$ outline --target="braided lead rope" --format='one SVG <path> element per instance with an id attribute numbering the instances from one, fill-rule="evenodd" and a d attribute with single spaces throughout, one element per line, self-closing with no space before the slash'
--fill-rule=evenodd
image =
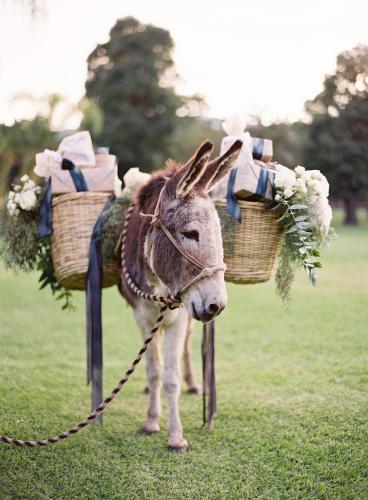
<path id="1" fill-rule="evenodd" d="M 155 324 L 146 337 L 142 347 L 131 365 L 124 375 L 105 400 L 88 416 L 82 421 L 68 430 L 60 434 L 41 440 L 23 440 L 17 439 L 4 435 L 0 435 L 0 441 L 11 445 L 23 447 L 32 447 L 47 446 L 66 439 L 82 430 L 85 427 L 91 424 L 106 408 L 122 389 L 141 360 L 143 355 L 146 351 L 149 344 L 159 329 L 168 307 L 166 304 L 160 307 L 160 312 Z"/>

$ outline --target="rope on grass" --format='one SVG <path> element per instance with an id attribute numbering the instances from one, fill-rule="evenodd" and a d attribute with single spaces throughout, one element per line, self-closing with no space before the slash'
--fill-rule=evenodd
<path id="1" fill-rule="evenodd" d="M 17 439 L 4 435 L 0 435 L 0 441 L 10 445 L 25 447 L 32 447 L 47 446 L 58 442 L 68 438 L 72 435 L 77 433 L 89 425 L 101 414 L 117 395 L 120 392 L 139 363 L 149 344 L 159 329 L 162 322 L 165 316 L 168 306 L 164 305 L 160 308 L 160 312 L 155 324 L 147 336 L 142 347 L 131 365 L 124 375 L 109 395 L 95 410 L 82 421 L 68 430 L 60 434 L 41 440 L 25 440 Z"/>

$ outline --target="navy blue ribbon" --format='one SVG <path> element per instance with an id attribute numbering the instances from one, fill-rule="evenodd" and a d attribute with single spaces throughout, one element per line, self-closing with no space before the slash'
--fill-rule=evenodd
<path id="1" fill-rule="evenodd" d="M 233 168 L 230 173 L 228 182 L 227 191 L 226 201 L 227 209 L 230 215 L 236 220 L 240 223 L 241 221 L 240 207 L 236 196 L 234 190 L 237 171 L 237 168 Z"/>
<path id="2" fill-rule="evenodd" d="M 227 209 L 232 218 L 241 223 L 241 215 L 239 203 L 234 190 L 237 171 L 237 168 L 233 168 L 230 174 L 228 182 L 226 199 Z M 260 166 L 260 173 L 257 184 L 255 195 L 261 197 L 265 197 L 269 184 L 273 185 L 273 180 L 275 176 L 275 173 L 264 168 Z M 273 189 L 273 195 L 274 193 L 274 186 Z"/>
<path id="3" fill-rule="evenodd" d="M 51 181 L 50 177 L 43 188 L 43 195 L 40 202 L 39 219 L 38 233 L 41 238 L 43 238 L 50 235 L 52 230 L 52 202 Z"/>
<path id="4" fill-rule="evenodd" d="M 263 196 L 266 194 L 268 183 L 269 176 L 269 172 L 265 169 L 261 167 L 260 168 L 260 172 L 258 180 L 255 194 L 259 196 Z"/>
<path id="5" fill-rule="evenodd" d="M 263 156 L 264 144 L 264 139 L 258 138 L 254 138 L 253 143 L 252 155 L 254 159 L 259 160 L 261 160 Z"/>
<path id="6" fill-rule="evenodd" d="M 89 250 L 89 257 L 88 270 L 86 278 L 86 316 L 87 350 L 87 384 L 92 381 L 92 408 L 96 408 L 102 402 L 102 313 L 101 309 L 102 303 L 103 269 L 103 263 L 101 245 L 101 233 L 103 221 L 103 216 L 115 200 L 113 193 L 108 199 L 100 215 L 97 220 L 93 229 Z"/>
<path id="7" fill-rule="evenodd" d="M 80 169 L 76 167 L 74 163 L 68 159 L 64 158 L 62 161 L 61 168 L 63 170 L 68 170 L 72 178 L 75 187 L 77 192 L 81 192 L 88 191 L 88 187 L 84 177 Z"/>
<path id="8" fill-rule="evenodd" d="M 52 199 L 51 178 L 49 178 L 45 186 L 40 205 L 40 216 L 38 232 L 40 237 L 43 238 L 50 235 L 52 231 Z M 81 171 L 77 168 L 73 162 L 65 158 L 62 161 L 61 168 L 64 170 L 68 170 L 70 174 L 77 192 L 89 191 L 84 177 Z"/>

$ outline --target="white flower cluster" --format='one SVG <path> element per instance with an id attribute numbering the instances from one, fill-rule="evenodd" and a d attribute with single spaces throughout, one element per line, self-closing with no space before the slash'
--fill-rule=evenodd
<path id="1" fill-rule="evenodd" d="M 8 195 L 7 206 L 8 213 L 13 216 L 18 216 L 21 210 L 29 211 L 36 207 L 37 203 L 37 195 L 41 192 L 41 188 L 34 183 L 31 179 L 29 179 L 28 175 L 24 175 L 21 179 L 21 185 L 15 185 Z"/>
<path id="2" fill-rule="evenodd" d="M 277 202 L 283 197 L 287 199 L 290 198 L 297 201 L 305 201 L 312 216 L 311 221 L 316 228 L 320 233 L 323 240 L 328 233 L 332 217 L 332 210 L 328 202 L 329 190 L 329 184 L 325 176 L 318 170 L 306 170 L 303 166 L 298 166 L 293 170 L 287 168 L 281 165 L 276 165 L 276 171 L 274 182 L 277 192 L 275 198 Z"/>
<path id="3" fill-rule="evenodd" d="M 43 177 L 49 177 L 51 168 L 60 168 L 61 163 L 62 161 L 62 157 L 59 151 L 55 151 L 47 149 L 46 148 L 43 152 L 36 154 L 36 166 L 34 167 L 34 171 L 38 176 Z"/>
<path id="4" fill-rule="evenodd" d="M 148 174 L 140 171 L 138 167 L 134 167 L 129 169 L 123 177 L 125 186 L 121 194 L 128 197 L 132 199 L 137 191 L 145 184 L 147 183 L 151 176 Z"/>

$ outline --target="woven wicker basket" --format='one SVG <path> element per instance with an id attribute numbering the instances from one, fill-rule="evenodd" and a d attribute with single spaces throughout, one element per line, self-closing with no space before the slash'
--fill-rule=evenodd
<path id="1" fill-rule="evenodd" d="M 283 233 L 281 228 L 277 221 L 278 214 L 266 208 L 263 202 L 248 202 L 239 200 L 241 215 L 241 224 L 234 220 L 228 213 L 225 201 L 217 201 L 216 205 L 221 221 L 224 252 L 224 258 L 227 268 L 225 275 L 226 281 L 242 284 L 249 284 L 266 282 L 274 275 L 276 263 L 282 245 Z"/>
<path id="2" fill-rule="evenodd" d="M 56 278 L 61 285 L 68 289 L 77 290 L 85 290 L 86 275 L 88 268 L 88 258 L 90 242 L 93 228 L 109 196 L 109 193 L 89 192 L 77 192 L 64 194 L 53 197 L 52 205 L 53 213 L 53 230 L 51 238 L 51 249 Z M 103 286 L 106 287 L 118 283 L 118 274 L 115 264 L 112 262 L 104 265 L 103 272 Z"/>

